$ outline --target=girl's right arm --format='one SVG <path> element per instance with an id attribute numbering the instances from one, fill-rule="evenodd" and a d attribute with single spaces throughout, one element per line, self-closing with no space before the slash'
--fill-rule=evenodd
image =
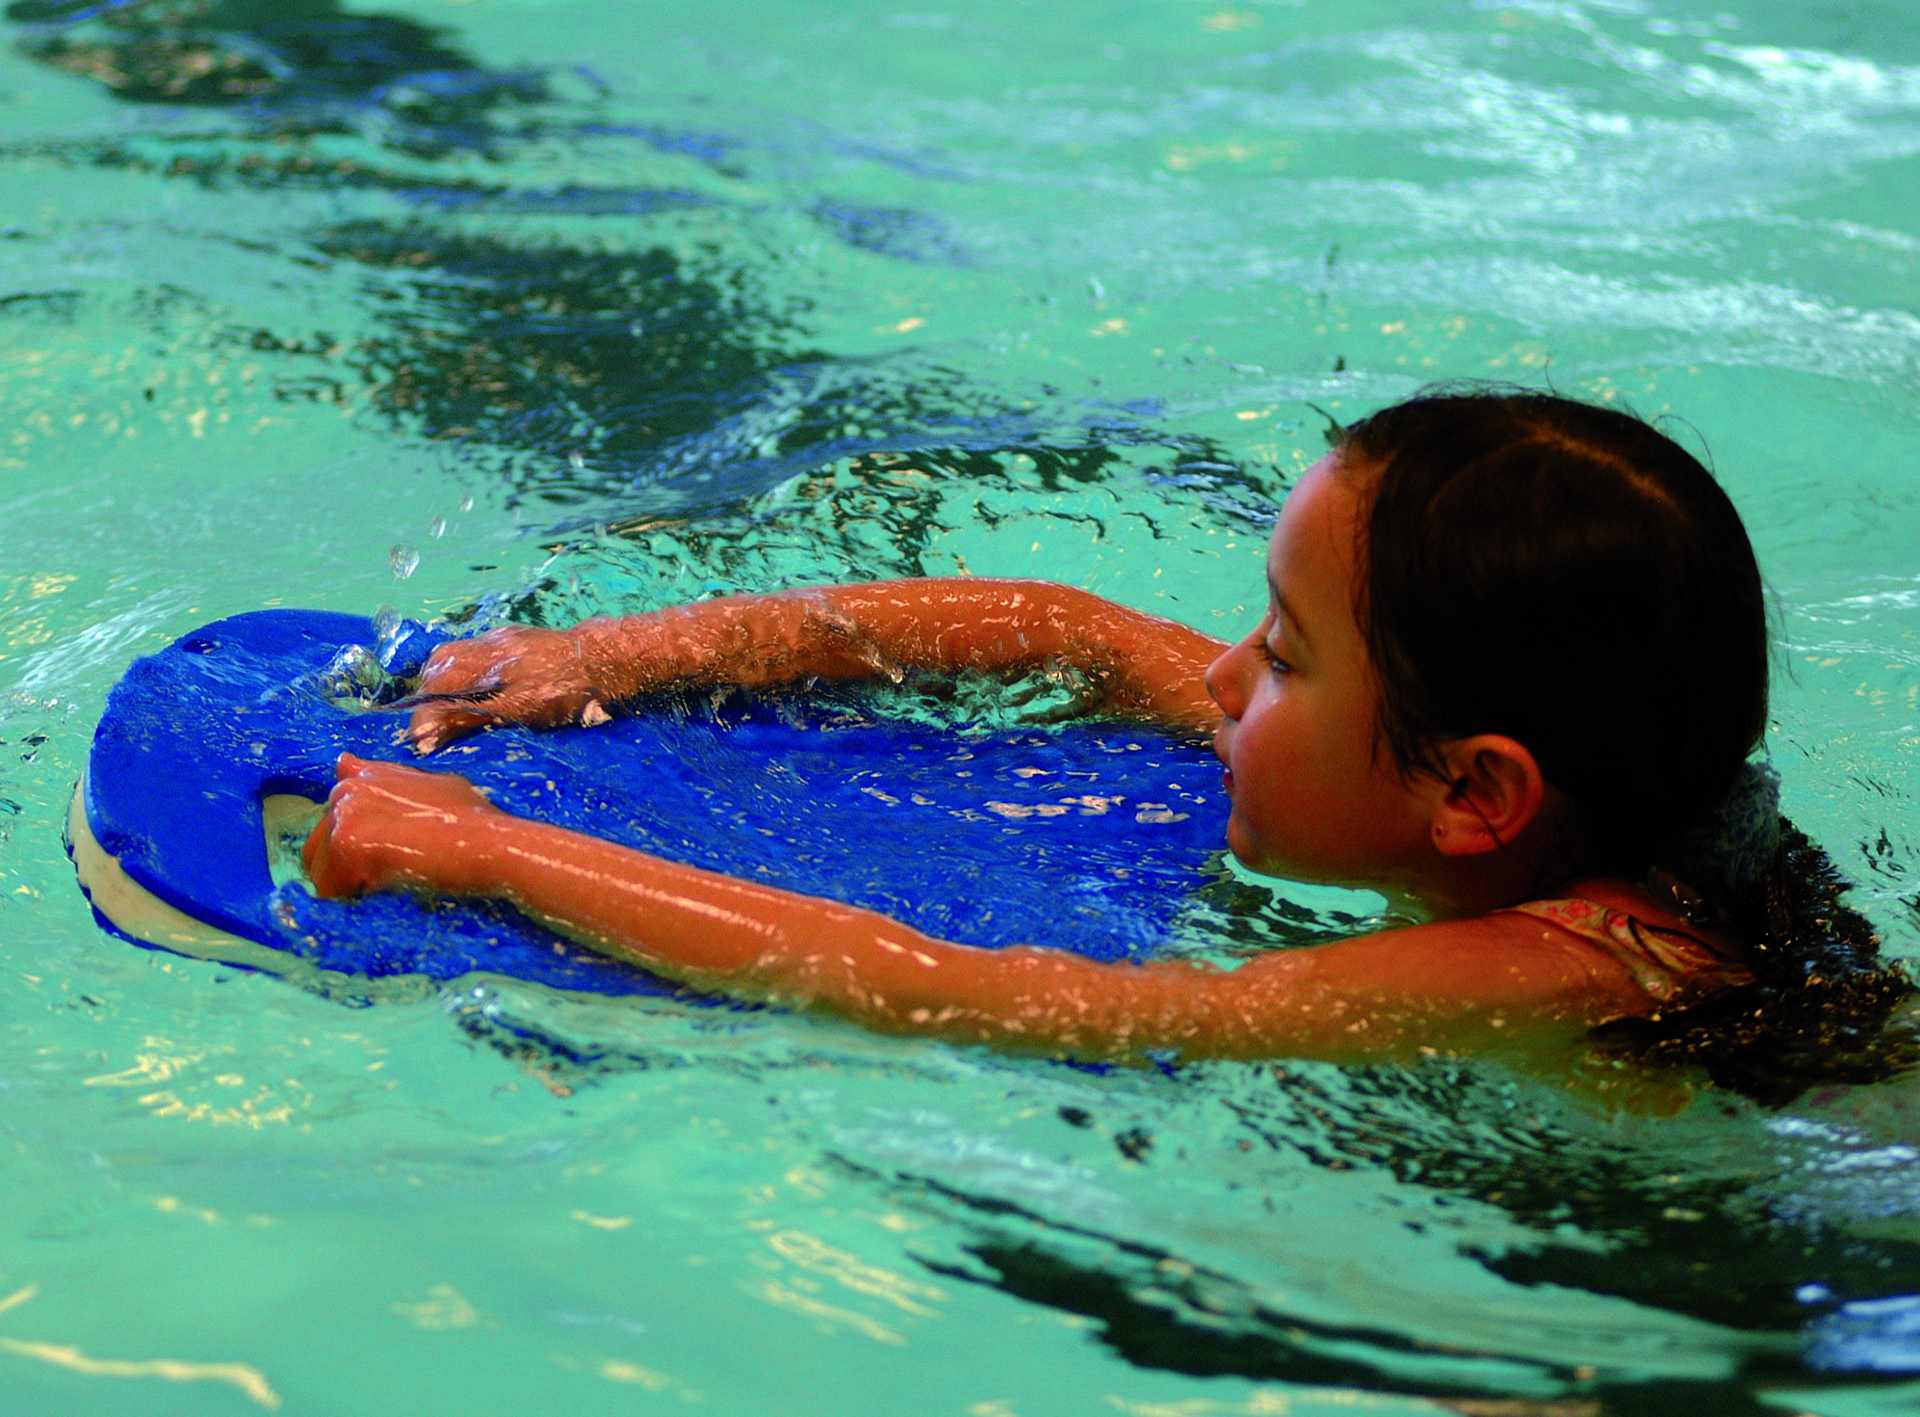
<path id="1" fill-rule="evenodd" d="M 409 732 L 416 749 L 425 754 L 477 728 L 502 721 L 541 726 L 602 721 L 613 707 L 652 689 L 730 684 L 762 686 L 806 678 L 845 680 L 891 677 L 907 671 L 1016 673 L 1059 660 L 1089 674 L 1101 689 L 1103 709 L 1204 732 L 1220 717 L 1204 688 L 1205 670 L 1226 644 L 1183 625 L 1128 608 L 1072 587 L 1036 580 L 929 578 L 822 587 L 762 596 L 730 596 L 637 616 L 593 619 L 563 631 L 514 626 L 440 647 L 427 662 Z"/>
<path id="2" fill-rule="evenodd" d="M 401 888 L 504 899 L 578 941 L 703 990 L 827 1012 L 875 1029 L 1104 1061 L 1145 1061 L 1156 1056 L 1357 1060 L 1411 1056 L 1419 1048 L 1534 1046 L 1570 1037 L 1594 1023 L 1656 1008 L 1619 961 L 1547 922 L 1513 913 L 1422 926 L 1303 949 L 1272 951 L 1229 971 L 1187 961 L 1102 962 L 1047 948 L 978 949 L 937 939 L 875 912 L 683 865 L 559 827 L 506 815 L 458 775 L 343 757 L 325 815 L 306 844 L 305 865 L 320 895 L 334 897 Z"/>

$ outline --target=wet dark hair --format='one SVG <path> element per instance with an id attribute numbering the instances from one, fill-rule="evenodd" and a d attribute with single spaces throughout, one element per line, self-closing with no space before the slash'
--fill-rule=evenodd
<path id="1" fill-rule="evenodd" d="M 1699 460 L 1654 428 L 1626 414 L 1543 393 L 1440 390 L 1387 408 L 1348 429 L 1340 446 L 1346 466 L 1371 478 L 1358 608 L 1380 684 L 1380 738 L 1403 771 L 1435 770 L 1438 745 L 1477 732 L 1509 735 L 1532 751 L 1547 782 L 1565 794 L 1605 868 L 1636 876 L 1655 863 L 1723 797 L 1766 726 L 1769 644 L 1763 586 L 1751 546 L 1731 501 Z"/>
<path id="2" fill-rule="evenodd" d="M 1659 1064 L 1700 1067 L 1714 1083 L 1770 1106 L 1788 1105 L 1815 1083 L 1870 1083 L 1920 1064 L 1920 1014 L 1910 1007 L 1916 988 L 1905 968 L 1879 959 L 1879 938 L 1868 919 L 1841 899 L 1848 885 L 1822 849 L 1783 817 L 1778 851 L 1761 881 L 1727 908 L 1732 922 L 1749 942 L 1747 961 L 1756 982 L 1669 1014 L 1617 1020 L 1591 1031 L 1603 1052 Z"/>
<path id="3" fill-rule="evenodd" d="M 1594 857 L 1584 864 L 1632 879 L 1677 862 L 1733 786 L 1766 727 L 1770 648 L 1764 587 L 1750 541 L 1730 499 L 1701 461 L 1655 427 L 1627 413 L 1532 390 L 1446 386 L 1384 409 L 1340 432 L 1337 443 L 1347 473 L 1368 480 L 1356 608 L 1379 683 L 1379 740 L 1404 774 L 1441 771 L 1438 750 L 1449 740 L 1484 732 L 1510 736 L 1531 750 L 1547 782 L 1564 794 Z M 1892 1069 L 1906 1057 L 1869 1063 L 1882 1023 L 1914 990 L 1903 971 L 1880 965 L 1870 924 L 1838 899 L 1843 884 L 1822 851 L 1782 820 L 1783 838 L 1763 879 L 1715 902 L 1748 937 L 1756 985 L 1666 1018 L 1611 1026 L 1605 1037 L 1646 1057 L 1702 1063 L 1716 1079 L 1769 1101 L 1783 1101 L 1815 1078 Z"/>

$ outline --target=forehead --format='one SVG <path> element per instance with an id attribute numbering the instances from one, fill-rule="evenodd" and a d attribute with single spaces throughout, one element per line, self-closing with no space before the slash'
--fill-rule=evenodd
<path id="1" fill-rule="evenodd" d="M 1269 543 L 1268 578 L 1292 600 L 1350 603 L 1356 567 L 1362 498 L 1358 480 L 1342 467 L 1337 453 L 1330 453 L 1306 470 L 1287 497 Z"/>

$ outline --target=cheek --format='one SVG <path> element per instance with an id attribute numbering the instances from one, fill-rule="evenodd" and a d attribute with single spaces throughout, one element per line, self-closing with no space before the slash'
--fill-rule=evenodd
<path id="1" fill-rule="evenodd" d="M 1264 696 L 1250 707 L 1229 753 L 1234 776 L 1233 809 L 1226 837 L 1233 853 L 1250 867 L 1308 878 L 1342 878 L 1363 874 L 1378 852 L 1392 813 L 1367 738 L 1342 719 L 1325 725 L 1315 718 L 1316 705 L 1304 699 L 1283 700 Z"/>
<path id="2" fill-rule="evenodd" d="M 1311 715 L 1298 699 L 1281 694 L 1270 684 L 1265 684 L 1251 696 L 1234 743 L 1237 775 L 1243 768 L 1247 774 L 1263 779 L 1265 789 L 1285 791 L 1288 784 L 1314 772 Z"/>
<path id="3" fill-rule="evenodd" d="M 1316 816 L 1316 799 L 1324 795 L 1313 753 L 1304 750 L 1294 708 L 1262 697 L 1249 704 L 1247 716 L 1241 720 L 1228 757 L 1233 779 L 1230 843 L 1243 858 L 1264 854 L 1262 843 L 1287 835 L 1292 826 Z"/>

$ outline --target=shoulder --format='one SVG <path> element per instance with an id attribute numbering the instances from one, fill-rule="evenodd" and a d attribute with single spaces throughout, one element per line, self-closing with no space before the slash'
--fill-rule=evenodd
<path id="1" fill-rule="evenodd" d="M 1504 909 L 1473 917 L 1407 927 L 1302 950 L 1264 956 L 1240 968 L 1247 986 L 1256 987 L 1267 976 L 1309 977 L 1320 990 L 1339 995 L 1401 1000 L 1442 1013 L 1510 1013 L 1595 1024 L 1609 1019 L 1649 1013 L 1659 1004 L 1632 963 L 1556 913 Z M 1589 906 L 1596 912 L 1616 911 L 1657 927 L 1686 926 L 1649 900 L 1630 899 L 1631 887 L 1588 894 L 1583 883 L 1579 894 L 1564 903 Z"/>

